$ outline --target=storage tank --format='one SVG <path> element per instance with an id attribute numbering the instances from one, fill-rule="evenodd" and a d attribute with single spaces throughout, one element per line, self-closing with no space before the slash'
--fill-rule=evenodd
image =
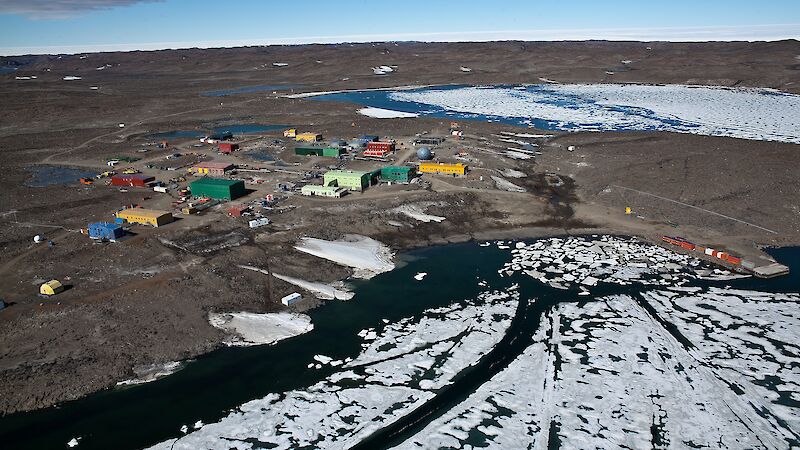
<path id="1" fill-rule="evenodd" d="M 419 160 L 430 160 L 434 157 L 430 149 L 426 147 L 422 147 L 417 150 L 417 156 Z"/>

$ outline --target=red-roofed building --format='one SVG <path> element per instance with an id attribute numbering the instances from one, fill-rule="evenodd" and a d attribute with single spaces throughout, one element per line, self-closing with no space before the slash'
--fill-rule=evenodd
<path id="1" fill-rule="evenodd" d="M 147 187 L 148 183 L 155 181 L 154 177 L 141 174 L 119 174 L 111 177 L 111 184 L 115 186 L 138 187 Z"/>

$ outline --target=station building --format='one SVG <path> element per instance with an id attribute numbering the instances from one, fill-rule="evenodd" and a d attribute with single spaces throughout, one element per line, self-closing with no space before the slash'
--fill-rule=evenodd
<path id="1" fill-rule="evenodd" d="M 461 163 L 450 164 L 431 162 L 420 162 L 419 167 L 419 172 L 422 173 L 441 174 L 464 175 L 466 174 L 467 166 Z"/>
<path id="2" fill-rule="evenodd" d="M 370 182 L 371 173 L 362 171 L 336 170 L 327 171 L 323 176 L 323 181 L 325 186 L 333 186 L 353 191 L 361 191 L 368 187 Z"/>
<path id="3" fill-rule="evenodd" d="M 192 196 L 197 197 L 206 197 L 216 199 L 232 200 L 246 195 L 244 182 L 240 180 L 230 180 L 214 178 L 203 178 L 198 180 L 191 182 L 189 186 Z"/>

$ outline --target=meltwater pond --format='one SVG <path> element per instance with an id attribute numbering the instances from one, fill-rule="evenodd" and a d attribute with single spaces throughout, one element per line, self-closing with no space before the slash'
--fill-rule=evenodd
<path id="1" fill-rule="evenodd" d="M 311 314 L 315 330 L 269 347 L 227 348 L 190 362 L 182 371 L 145 385 L 107 391 L 52 409 L 0 418 L 0 440 L 6 448 L 58 448 L 79 437 L 79 448 L 138 448 L 154 444 L 157 449 L 238 448 L 426 448 L 478 446 L 512 448 L 561 443 L 573 447 L 652 447 L 656 441 L 670 446 L 783 447 L 796 444 L 800 421 L 797 399 L 800 325 L 798 275 L 768 282 L 746 279 L 723 282 L 704 280 L 712 268 L 697 260 L 628 238 L 599 236 L 554 238 L 523 242 L 468 243 L 423 249 L 400 255 L 405 265 L 355 285 L 355 298 L 347 302 L 331 302 Z M 799 249 L 784 249 L 775 254 L 797 271 Z"/>
<path id="2" fill-rule="evenodd" d="M 663 131 L 800 143 L 800 96 L 768 89 L 673 85 L 605 84 L 538 84 L 533 85 L 455 86 L 430 87 L 407 90 L 363 91 L 336 93 L 310 97 L 317 100 L 342 101 L 425 116 L 492 121 L 546 130 L 565 131 Z"/>
<path id="3" fill-rule="evenodd" d="M 26 186 L 33 187 L 43 187 L 55 185 L 61 185 L 65 184 L 76 183 L 83 177 L 93 178 L 98 172 L 89 170 L 69 167 L 42 165 L 36 165 L 25 168 L 31 174 L 31 178 L 25 183 Z"/>

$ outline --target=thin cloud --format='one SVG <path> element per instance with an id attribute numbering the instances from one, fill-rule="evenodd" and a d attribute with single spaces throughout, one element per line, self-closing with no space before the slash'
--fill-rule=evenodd
<path id="1" fill-rule="evenodd" d="M 119 7 L 128 6 L 139 3 L 147 3 L 161 0 L 4 0 L 0 2 L 0 14 L 13 14 L 22 15 L 36 19 L 55 19 L 75 17 L 83 13 L 100 10 L 105 10 Z"/>

